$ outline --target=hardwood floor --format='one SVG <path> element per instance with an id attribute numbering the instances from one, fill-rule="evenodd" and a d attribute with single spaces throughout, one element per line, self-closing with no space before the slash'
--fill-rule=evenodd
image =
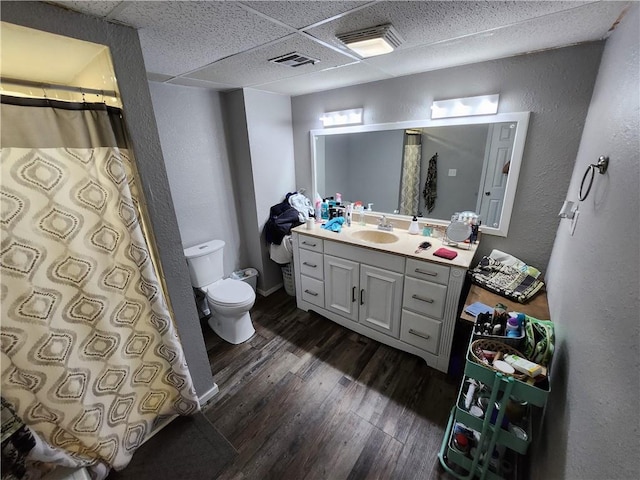
<path id="1" fill-rule="evenodd" d="M 422 359 L 386 346 L 350 331 L 317 314 L 296 309 L 295 299 L 281 290 L 266 298 L 259 297 L 251 314 L 257 333 L 252 339 L 240 345 L 231 345 L 221 340 L 204 324 L 205 339 L 214 377 L 221 391 L 204 410 L 205 415 L 237 450 L 236 459 L 220 474 L 219 479 L 426 479 L 452 478 L 440 467 L 437 457 L 449 412 L 456 399 L 458 381 L 428 367 Z"/>

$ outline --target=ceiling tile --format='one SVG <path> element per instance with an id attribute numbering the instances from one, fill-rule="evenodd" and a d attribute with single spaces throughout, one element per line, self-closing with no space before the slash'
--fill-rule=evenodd
<path id="1" fill-rule="evenodd" d="M 361 62 L 325 70 L 300 77 L 296 77 L 265 84 L 254 85 L 253 88 L 294 96 L 338 88 L 392 78 L 392 76 Z"/>
<path id="2" fill-rule="evenodd" d="M 369 1 L 275 1 L 249 1 L 243 3 L 260 12 L 295 28 L 300 29 L 351 10 L 355 8 L 373 2 Z"/>
<path id="3" fill-rule="evenodd" d="M 131 2 L 113 19 L 138 28 L 146 66 L 149 71 L 169 75 L 177 75 L 194 70 L 222 58 L 283 37 L 290 33 L 289 29 L 277 25 L 243 9 L 234 2 L 205 2 L 177 1 L 175 2 Z"/>
<path id="4" fill-rule="evenodd" d="M 206 88 L 218 91 L 227 91 L 237 89 L 237 87 L 230 85 L 211 82 L 195 79 L 184 77 L 176 77 L 166 82 L 166 83 L 170 84 L 174 84 L 184 86 Z"/>
<path id="5" fill-rule="evenodd" d="M 521 54 L 524 51 L 530 52 L 604 38 L 609 28 L 605 25 L 612 25 L 618 16 L 623 5 L 617 2 L 600 2 L 580 7 L 580 11 L 562 12 L 552 16 L 530 20 L 519 24 L 475 35 L 471 37 L 399 51 L 393 55 L 372 57 L 364 62 L 394 75 L 405 75 Z M 573 25 L 569 32 L 565 27 L 569 24 Z M 469 48 L 470 43 L 474 48 Z"/>
<path id="6" fill-rule="evenodd" d="M 147 72 L 147 78 L 149 81 L 160 82 L 164 82 L 174 77 L 171 75 L 167 75 L 159 74 L 151 72 Z"/>
<path id="7" fill-rule="evenodd" d="M 244 87 L 311 73 L 328 68 L 353 62 L 353 59 L 333 50 L 324 47 L 300 34 L 293 34 L 282 41 L 223 59 L 188 75 L 186 77 L 221 83 L 233 84 Z M 296 67 L 290 67 L 271 63 L 267 60 L 294 52 L 320 60 L 316 65 L 309 64 Z"/>
<path id="8" fill-rule="evenodd" d="M 539 2 L 501 2 L 419 1 L 394 1 L 381 2 L 309 30 L 312 35 L 339 48 L 346 48 L 334 37 L 339 33 L 344 33 L 390 22 L 405 41 L 398 49 L 404 49 L 471 34 L 566 9 L 588 2 Z"/>
<path id="9" fill-rule="evenodd" d="M 62 1 L 52 2 L 73 10 L 95 16 L 104 17 L 108 15 L 116 6 L 122 2 L 119 1 L 83 1 Z"/>

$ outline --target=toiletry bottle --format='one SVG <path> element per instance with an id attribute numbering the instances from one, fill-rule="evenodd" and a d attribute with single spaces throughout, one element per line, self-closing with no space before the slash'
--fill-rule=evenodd
<path id="1" fill-rule="evenodd" d="M 408 231 L 409 234 L 416 235 L 419 233 L 419 224 L 416 216 L 414 216 L 410 224 Z"/>
<path id="2" fill-rule="evenodd" d="M 365 214 L 364 207 L 362 204 L 360 207 L 359 205 L 359 223 L 361 226 L 365 226 L 366 224 L 366 218 Z"/>
<path id="3" fill-rule="evenodd" d="M 321 200 L 316 200 L 315 205 L 315 216 L 316 222 L 320 222 L 321 218 Z"/>
<path id="4" fill-rule="evenodd" d="M 340 205 L 342 202 L 342 198 L 340 193 L 336 193 L 335 198 L 337 204 Z"/>
<path id="5" fill-rule="evenodd" d="M 329 220 L 329 205 L 326 199 L 324 199 L 321 205 L 321 219 L 324 220 Z"/>

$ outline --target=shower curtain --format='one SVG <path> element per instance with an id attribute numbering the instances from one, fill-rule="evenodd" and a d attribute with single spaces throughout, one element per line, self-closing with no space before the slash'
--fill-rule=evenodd
<path id="1" fill-rule="evenodd" d="M 419 199 L 420 171 L 421 159 L 421 134 L 405 132 L 405 138 L 400 195 L 400 214 L 407 215 L 418 215 Z"/>
<path id="2" fill-rule="evenodd" d="M 123 469 L 157 422 L 173 414 L 190 414 L 200 409 L 153 255 L 151 237 L 143 222 L 141 195 L 135 165 L 127 145 L 121 110 L 101 104 L 72 103 L 2 96 L 1 102 L 0 253 L 0 294 L 2 321 L 0 326 L 2 397 L 27 427 L 49 447 L 53 447 L 59 463 L 78 466 L 93 465 L 98 477 L 106 475 L 108 468 Z"/>

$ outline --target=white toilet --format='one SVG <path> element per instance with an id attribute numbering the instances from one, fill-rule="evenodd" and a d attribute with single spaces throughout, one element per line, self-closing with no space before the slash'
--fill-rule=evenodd
<path id="1" fill-rule="evenodd" d="M 225 242 L 221 240 L 211 240 L 211 241 L 185 249 L 184 253 L 188 264 L 192 284 L 195 288 L 199 288 L 206 296 L 209 307 L 211 311 L 211 316 L 208 322 L 211 328 L 223 339 L 233 344 L 239 344 L 251 338 L 255 332 L 249 312 L 255 301 L 255 293 L 252 287 L 243 281 L 230 278 L 223 280 L 223 250 Z"/>

